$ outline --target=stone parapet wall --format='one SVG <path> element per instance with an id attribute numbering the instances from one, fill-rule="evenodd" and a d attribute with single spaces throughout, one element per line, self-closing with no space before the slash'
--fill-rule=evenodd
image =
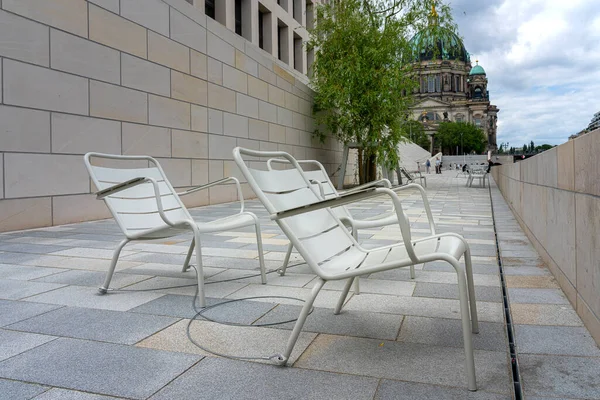
<path id="1" fill-rule="evenodd" d="M 600 152 L 600 131 L 585 135 L 528 159 L 512 164 L 493 167 L 492 174 L 513 212 L 581 318 L 596 340 L 600 345 L 600 164 L 597 159 Z"/>
<path id="2" fill-rule="evenodd" d="M 319 159 L 332 173 L 341 161 L 341 146 L 331 139 L 322 145 L 313 139 L 312 96 L 306 77 L 212 19 L 183 0 L 0 0 L 0 232 L 110 217 L 103 203 L 94 199 L 92 186 L 83 162 L 83 154 L 90 151 L 129 155 L 146 154 L 158 158 L 175 188 L 184 188 L 232 175 L 241 177 L 232 159 L 232 149 L 237 145 L 259 150 L 284 150 L 298 158 Z M 234 185 L 224 185 L 200 192 L 186 200 L 189 206 L 235 201 L 236 195 Z M 248 187 L 244 185 L 245 196 L 253 197 Z"/>

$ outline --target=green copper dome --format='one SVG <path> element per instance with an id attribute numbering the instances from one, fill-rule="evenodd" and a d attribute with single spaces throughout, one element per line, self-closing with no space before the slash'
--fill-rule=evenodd
<path id="1" fill-rule="evenodd" d="M 436 25 L 432 25 L 416 34 L 410 41 L 411 46 L 414 59 L 417 61 L 442 60 L 457 60 L 465 62 L 470 62 L 470 57 L 466 50 L 462 41 L 457 34 L 445 28 L 440 27 Z"/>
<path id="2" fill-rule="evenodd" d="M 484 70 L 481 66 L 477 64 L 471 70 L 469 74 L 470 75 L 484 75 L 486 74 Z"/>

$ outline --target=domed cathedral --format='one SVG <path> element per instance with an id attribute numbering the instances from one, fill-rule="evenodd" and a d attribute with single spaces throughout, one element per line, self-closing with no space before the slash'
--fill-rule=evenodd
<path id="1" fill-rule="evenodd" d="M 437 25 L 437 13 L 433 4 L 431 13 L 429 26 L 415 35 L 410 41 L 415 62 L 415 68 L 420 84 L 414 93 L 416 104 L 411 108 L 413 117 L 424 124 L 425 131 L 430 137 L 432 155 L 442 150 L 435 144 L 435 134 L 440 122 L 449 121 L 473 123 L 482 129 L 487 139 L 487 150 L 497 151 L 496 138 L 498 108 L 490 103 L 489 94 L 487 87 L 488 82 L 485 71 L 476 60 L 476 65 L 472 66 L 469 54 L 459 36 L 449 30 Z"/>

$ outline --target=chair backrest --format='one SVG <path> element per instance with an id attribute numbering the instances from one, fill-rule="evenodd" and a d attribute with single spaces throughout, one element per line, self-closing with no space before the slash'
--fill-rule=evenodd
<path id="1" fill-rule="evenodd" d="M 171 220 L 192 220 L 192 218 L 168 180 L 158 161 L 148 156 L 126 156 L 96 153 L 87 153 L 84 157 L 86 167 L 94 184 L 99 191 L 117 184 L 139 177 L 152 178 L 157 180 L 164 213 Z M 143 235 L 144 232 L 169 227 L 160 216 L 153 186 L 151 182 L 146 182 L 105 197 L 104 200 L 120 228 L 127 237 Z M 135 168 L 124 168 L 130 166 Z M 92 164 L 92 159 L 96 164 Z M 140 167 L 141 162 L 144 166 Z"/>
<path id="2" fill-rule="evenodd" d="M 316 185 L 316 189 L 325 199 L 337 197 L 339 194 L 322 164 L 315 160 L 296 160 L 303 170 L 304 174 L 313 185 Z M 352 218 L 350 213 L 344 206 L 333 208 L 334 213 L 339 217 Z M 267 161 L 267 166 L 269 170 L 273 170 L 273 164 L 277 164 L 290 165 L 289 161 L 285 159 L 280 159 L 272 158 Z M 306 167 L 313 168 L 313 169 L 307 171 Z"/>
<path id="3" fill-rule="evenodd" d="M 311 183 L 309 177 L 296 160 L 286 152 L 262 152 L 236 147 L 233 152 L 235 161 L 246 178 L 250 186 L 270 214 L 314 203 L 323 199 L 317 186 Z M 319 274 L 319 265 L 334 257 L 354 248 L 358 245 L 341 222 L 335 212 L 326 208 L 295 216 L 277 220 L 278 224 L 310 266 Z M 282 170 L 261 170 L 250 168 L 244 157 L 274 158 L 286 160 L 291 168 Z M 257 162 L 252 160 L 253 165 Z"/>

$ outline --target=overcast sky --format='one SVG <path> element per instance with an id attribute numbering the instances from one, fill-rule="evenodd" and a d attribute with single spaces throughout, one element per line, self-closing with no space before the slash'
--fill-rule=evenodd
<path id="1" fill-rule="evenodd" d="M 600 111 L 600 0 L 449 0 L 453 8 L 455 20 L 473 64 L 477 58 L 487 74 L 491 102 L 499 107 L 497 143 L 509 142 L 511 147 L 521 147 L 532 140 L 538 145 L 543 143 L 558 144 L 565 142 L 569 136 L 587 127 L 594 113 Z"/>

